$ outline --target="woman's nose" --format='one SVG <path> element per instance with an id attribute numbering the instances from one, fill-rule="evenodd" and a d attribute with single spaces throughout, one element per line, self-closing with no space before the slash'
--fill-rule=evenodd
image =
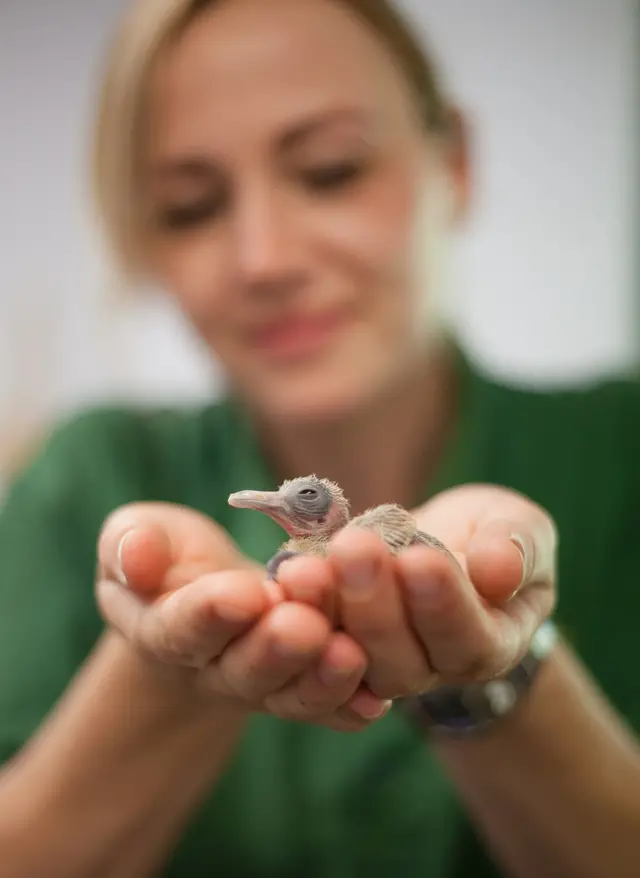
<path id="1" fill-rule="evenodd" d="M 234 228 L 234 245 L 236 266 L 241 282 L 251 290 L 290 288 L 292 284 L 301 282 L 304 276 L 302 229 L 292 200 L 282 188 L 275 185 L 269 188 L 261 187 L 259 191 L 248 192 L 237 207 Z"/>

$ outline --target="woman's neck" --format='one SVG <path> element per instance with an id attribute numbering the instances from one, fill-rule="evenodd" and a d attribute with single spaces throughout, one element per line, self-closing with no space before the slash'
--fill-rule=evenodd
<path id="1" fill-rule="evenodd" d="M 288 478 L 313 473 L 337 481 L 349 499 L 354 514 L 384 502 L 398 502 L 409 509 L 420 502 L 424 484 L 439 463 L 453 420 L 456 398 L 455 373 L 450 349 L 445 346 L 433 350 L 381 400 L 348 420 L 328 425 L 285 425 L 271 426 L 262 432 L 267 452 L 279 477 Z"/>

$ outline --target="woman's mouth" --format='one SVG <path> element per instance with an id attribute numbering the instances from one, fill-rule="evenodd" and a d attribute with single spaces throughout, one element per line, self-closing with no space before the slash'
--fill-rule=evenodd
<path id="1" fill-rule="evenodd" d="M 312 315 L 287 315 L 255 330 L 251 335 L 253 343 L 260 353 L 273 360 L 279 361 L 301 359 L 316 353 L 326 346 L 345 323 L 347 315 L 345 309 L 334 309 L 334 310 Z"/>

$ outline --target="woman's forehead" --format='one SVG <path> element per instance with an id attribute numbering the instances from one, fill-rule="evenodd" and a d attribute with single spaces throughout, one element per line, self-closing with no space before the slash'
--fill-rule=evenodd
<path id="1" fill-rule="evenodd" d="M 221 137 L 225 129 L 251 137 L 251 132 L 309 117 L 336 116 L 349 109 L 363 116 L 385 106 L 392 111 L 407 99 L 407 85 L 380 39 L 363 25 L 344 4 L 335 0 L 226 0 L 195 20 L 165 54 L 154 72 L 151 94 L 154 126 L 177 132 L 212 127 Z"/>

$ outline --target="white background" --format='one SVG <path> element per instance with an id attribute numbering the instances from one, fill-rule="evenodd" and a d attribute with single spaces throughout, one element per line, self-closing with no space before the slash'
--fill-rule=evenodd
<path id="1" fill-rule="evenodd" d="M 454 306 L 460 332 L 485 367 L 509 380 L 540 384 L 567 383 L 625 367 L 636 359 L 638 321 L 635 308 L 638 190 L 640 81 L 635 3 L 624 0 L 404 0 L 437 47 L 450 86 L 471 118 L 477 175 L 475 214 L 462 243 L 461 289 Z M 106 40 L 123 0 L 0 0 L 0 456 L 38 421 L 113 393 L 145 398 L 184 399 L 211 393 L 210 367 L 178 319 L 161 299 L 116 305 L 94 235 L 87 197 L 85 152 L 97 71 Z"/>

